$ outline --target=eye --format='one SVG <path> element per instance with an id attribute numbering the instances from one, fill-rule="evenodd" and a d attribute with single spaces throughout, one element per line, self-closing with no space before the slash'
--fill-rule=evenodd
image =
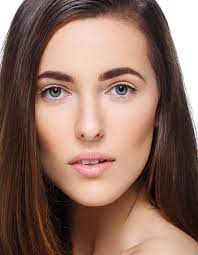
<path id="1" fill-rule="evenodd" d="M 58 86 L 52 85 L 54 86 L 51 86 L 47 88 L 46 88 L 40 92 L 41 96 L 45 98 L 47 97 L 47 99 L 55 101 L 62 100 L 60 99 L 64 98 L 64 96 L 60 96 L 62 91 L 64 91 L 64 93 L 69 93 L 66 90 Z"/>
<path id="2" fill-rule="evenodd" d="M 114 86 L 109 90 L 111 91 L 115 91 L 117 95 L 116 96 L 114 92 L 113 96 L 115 96 L 117 98 L 125 99 L 129 97 L 131 94 L 135 94 L 137 91 L 137 89 L 136 88 L 129 85 L 125 83 L 118 83 L 118 84 Z"/>
<path id="3" fill-rule="evenodd" d="M 63 92 L 67 94 L 69 94 L 70 93 L 61 87 L 56 85 L 52 85 L 44 89 L 40 92 L 41 96 L 48 99 L 53 101 L 57 101 L 61 100 L 66 96 L 61 96 L 61 92 Z M 115 90 L 117 95 L 113 94 L 114 97 L 122 99 L 126 99 L 131 96 L 131 95 L 136 93 L 137 89 L 125 83 L 121 82 L 111 88 L 109 91 L 114 91 L 115 88 Z"/>

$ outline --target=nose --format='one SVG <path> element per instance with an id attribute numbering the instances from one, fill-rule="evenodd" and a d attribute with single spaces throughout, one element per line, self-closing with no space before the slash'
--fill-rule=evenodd
<path id="1" fill-rule="evenodd" d="M 85 130 L 81 130 L 78 134 L 78 139 L 86 141 L 96 141 L 102 138 L 103 137 L 103 133 L 102 130 L 97 131 L 93 132 L 88 132 Z"/>
<path id="2" fill-rule="evenodd" d="M 99 124 L 99 122 L 100 121 L 91 119 L 93 120 L 88 119 L 86 120 L 81 117 L 81 121 L 78 122 L 78 126 L 76 128 L 76 137 L 81 140 L 84 141 L 96 141 L 100 139 L 104 136 L 104 131 Z"/>
<path id="3" fill-rule="evenodd" d="M 84 141 L 96 141 L 101 139 L 104 135 L 104 130 L 102 126 L 101 113 L 97 112 L 98 107 L 92 105 L 92 106 L 87 107 L 84 111 L 82 107 L 81 106 L 81 111 L 79 115 L 80 117 L 77 122 L 76 125 L 75 129 L 76 137 L 81 140 Z"/>

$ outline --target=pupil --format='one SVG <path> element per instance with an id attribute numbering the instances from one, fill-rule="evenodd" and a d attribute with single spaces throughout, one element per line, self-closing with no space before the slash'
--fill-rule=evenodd
<path id="1" fill-rule="evenodd" d="M 118 89 L 119 94 L 121 91 L 121 94 L 125 94 L 126 90 L 125 92 L 126 87 L 121 85 L 120 85 L 117 87 Z M 120 88 L 121 88 L 121 89 L 120 90 Z"/>
<path id="2" fill-rule="evenodd" d="M 52 88 L 52 90 L 51 91 L 52 93 L 51 94 L 52 96 L 55 95 L 55 96 L 59 96 L 60 95 L 60 91 L 59 88 Z M 55 93 L 54 92 L 55 92 Z M 59 92 L 59 93 L 58 92 Z M 54 93 L 54 94 L 53 94 Z"/>

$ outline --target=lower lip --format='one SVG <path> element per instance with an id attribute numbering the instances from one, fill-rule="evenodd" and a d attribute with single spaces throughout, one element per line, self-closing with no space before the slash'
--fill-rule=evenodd
<path id="1" fill-rule="evenodd" d="M 75 164 L 70 165 L 77 171 L 81 174 L 85 176 L 91 177 L 95 177 L 99 176 L 112 165 L 114 161 L 107 161 L 107 162 L 95 164 L 93 165 L 86 165 L 77 163 Z"/>

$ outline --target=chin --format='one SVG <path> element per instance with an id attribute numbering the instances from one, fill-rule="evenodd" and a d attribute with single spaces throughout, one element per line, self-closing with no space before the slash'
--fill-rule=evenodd
<path id="1" fill-rule="evenodd" d="M 83 196 L 82 195 L 77 197 L 78 196 L 74 196 L 70 197 L 74 202 L 79 204 L 83 206 L 90 207 L 96 207 L 108 205 L 114 202 L 117 198 L 116 196 L 113 196 L 107 192 L 106 193 L 102 195 L 103 194 L 94 194 L 92 191 L 92 194 L 87 194 Z"/>

